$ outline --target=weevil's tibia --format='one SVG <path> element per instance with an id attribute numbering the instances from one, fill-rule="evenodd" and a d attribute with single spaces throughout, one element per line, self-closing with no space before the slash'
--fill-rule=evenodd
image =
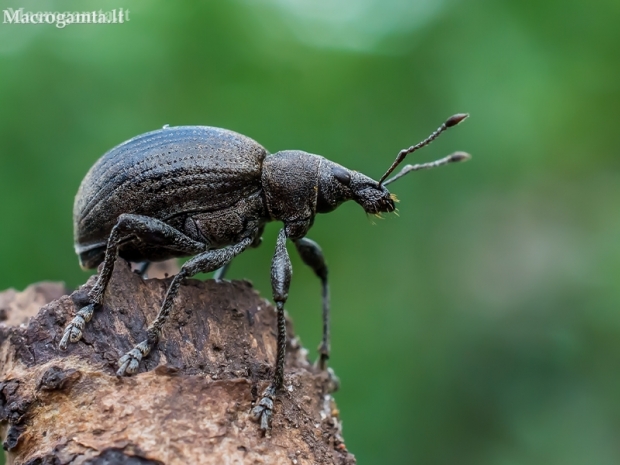
<path id="1" fill-rule="evenodd" d="M 284 227 L 279 233 L 271 268 L 271 281 L 274 300 L 277 308 L 277 324 L 278 328 L 277 343 L 277 353 L 272 382 L 267 389 L 263 392 L 262 397 L 252 410 L 253 417 L 260 423 L 261 428 L 264 432 L 269 429 L 274 407 L 274 401 L 277 391 L 283 387 L 286 344 L 286 324 L 284 312 L 284 305 L 287 299 L 292 273 L 292 267 L 286 247 L 286 233 Z"/>
<path id="2" fill-rule="evenodd" d="M 299 254 L 305 264 L 309 266 L 321 280 L 322 288 L 322 305 L 323 335 L 321 343 L 319 347 L 319 356 L 318 365 L 320 369 L 325 370 L 327 367 L 327 363 L 330 353 L 330 308 L 329 289 L 327 277 L 328 277 L 328 269 L 321 249 L 317 243 L 307 238 L 303 238 L 294 241 Z"/>
<path id="3" fill-rule="evenodd" d="M 104 266 L 100 273 L 94 286 L 90 291 L 88 296 L 91 303 L 79 310 L 74 318 L 65 329 L 64 334 L 59 345 L 60 349 L 66 350 L 69 342 L 73 343 L 77 342 L 81 339 L 85 325 L 91 319 L 96 308 L 100 307 L 103 300 L 103 296 L 108 283 L 111 276 L 119 245 L 127 240 L 128 236 L 123 236 L 121 232 L 123 222 L 120 217 L 117 223 L 112 230 L 109 237 L 105 254 Z"/>

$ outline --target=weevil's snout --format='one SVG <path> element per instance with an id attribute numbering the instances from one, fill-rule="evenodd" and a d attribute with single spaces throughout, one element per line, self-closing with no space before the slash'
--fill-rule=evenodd
<path id="1" fill-rule="evenodd" d="M 362 206 L 367 213 L 376 214 L 384 212 L 391 212 L 395 210 L 394 197 L 384 186 L 380 186 L 375 180 L 358 172 L 350 170 L 328 160 L 323 160 L 321 165 L 317 201 L 317 213 L 326 213 L 332 211 L 344 201 L 353 200 Z"/>
<path id="2" fill-rule="evenodd" d="M 395 197 L 389 192 L 385 186 L 380 185 L 372 179 L 360 173 L 355 173 L 351 185 L 354 195 L 353 199 L 364 208 L 367 213 L 373 214 L 394 212 L 395 208 Z"/>
<path id="3" fill-rule="evenodd" d="M 384 195 L 380 198 L 378 203 L 379 205 L 379 212 L 383 212 L 390 213 L 396 210 L 395 202 L 396 200 L 396 196 L 385 189 L 385 187 L 381 186 L 383 191 L 387 195 Z"/>
<path id="4" fill-rule="evenodd" d="M 356 200 L 364 209 L 368 213 L 373 214 L 384 213 L 389 213 L 395 211 L 395 203 L 393 195 L 384 187 L 376 184 L 374 186 L 370 186 L 359 191 Z"/>

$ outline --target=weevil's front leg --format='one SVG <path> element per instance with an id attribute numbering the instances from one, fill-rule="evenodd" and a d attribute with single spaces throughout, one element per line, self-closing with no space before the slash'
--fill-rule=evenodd
<path id="1" fill-rule="evenodd" d="M 112 273 L 119 246 L 132 241 L 142 241 L 146 243 L 155 243 L 159 246 L 182 252 L 188 255 L 192 255 L 204 251 L 208 245 L 193 240 L 178 230 L 159 220 L 146 216 L 127 214 L 122 214 L 118 219 L 109 236 L 102 270 L 88 296 L 90 303 L 78 311 L 75 317 L 66 328 L 63 336 L 59 345 L 61 349 L 65 350 L 70 342 L 76 342 L 81 339 L 84 326 L 92 318 L 94 311 L 100 307 L 103 301 L 103 297 Z"/>
<path id="2" fill-rule="evenodd" d="M 262 397 L 256 406 L 252 409 L 253 416 L 260 422 L 260 426 L 263 431 L 269 430 L 270 420 L 273 414 L 274 400 L 276 394 L 283 384 L 286 343 L 286 325 L 284 313 L 284 305 L 288 297 L 288 293 L 292 274 L 292 268 L 289 256 L 286 247 L 286 234 L 285 229 L 282 229 L 278 236 L 276 248 L 271 267 L 271 281 L 274 300 L 277 308 L 277 324 L 278 328 L 277 341 L 277 354 L 272 383 L 269 386 L 263 393 Z"/>
<path id="3" fill-rule="evenodd" d="M 178 293 L 180 286 L 185 279 L 201 272 L 211 272 L 227 264 L 236 256 L 245 250 L 252 242 L 252 238 L 248 238 L 235 245 L 219 249 L 206 251 L 192 258 L 184 264 L 179 272 L 173 279 L 169 287 L 157 317 L 147 330 L 147 339 L 141 342 L 119 360 L 119 368 L 116 374 L 120 376 L 136 373 L 140 360 L 148 354 L 159 340 L 162 328 L 169 316 L 174 299 Z"/>
<path id="4" fill-rule="evenodd" d="M 310 267 L 320 279 L 322 284 L 322 308 L 323 336 L 322 341 L 318 349 L 320 356 L 318 362 L 319 367 L 324 371 L 327 367 L 327 363 L 330 353 L 330 305 L 328 281 L 327 279 L 328 271 L 322 251 L 318 244 L 311 240 L 306 238 L 302 238 L 295 241 L 296 248 L 304 263 Z"/>

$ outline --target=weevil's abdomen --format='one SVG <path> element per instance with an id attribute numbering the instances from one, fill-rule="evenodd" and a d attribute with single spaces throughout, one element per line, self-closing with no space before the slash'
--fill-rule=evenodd
<path id="1" fill-rule="evenodd" d="M 187 214 L 218 211 L 232 206 L 241 200 L 260 191 L 262 163 L 268 152 L 259 144 L 246 136 L 225 129 L 197 126 L 181 126 L 161 129 L 138 136 L 112 149 L 102 156 L 89 171 L 83 181 L 76 196 L 74 207 L 74 233 L 75 247 L 84 266 L 93 267 L 102 261 L 106 242 L 112 228 L 121 214 L 130 213 L 148 216 L 165 221 Z"/>

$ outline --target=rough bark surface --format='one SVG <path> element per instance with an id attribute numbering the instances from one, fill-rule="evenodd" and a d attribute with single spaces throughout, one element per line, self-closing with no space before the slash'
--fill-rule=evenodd
<path id="1" fill-rule="evenodd" d="M 355 464 L 355 458 L 347 452 L 341 436 L 338 412 L 331 396 L 333 383 L 327 374 L 312 367 L 288 325 L 289 338 L 284 391 L 277 398 L 271 434 L 264 438 L 250 414 L 252 405 L 269 382 L 276 354 L 275 311 L 246 281 L 223 282 L 190 280 L 182 287 L 159 346 L 141 364 L 136 376 L 119 378 L 115 375 L 117 359 L 145 337 L 147 324 L 155 318 L 170 279 L 142 279 L 119 259 L 102 307 L 86 327 L 83 339 L 62 353 L 57 347 L 65 326 L 82 305 L 95 277 L 69 295 L 61 284 L 51 283 L 34 284 L 21 293 L 11 290 L 0 293 L 0 431 L 9 464 L 48 465 L 77 464 Z"/>

